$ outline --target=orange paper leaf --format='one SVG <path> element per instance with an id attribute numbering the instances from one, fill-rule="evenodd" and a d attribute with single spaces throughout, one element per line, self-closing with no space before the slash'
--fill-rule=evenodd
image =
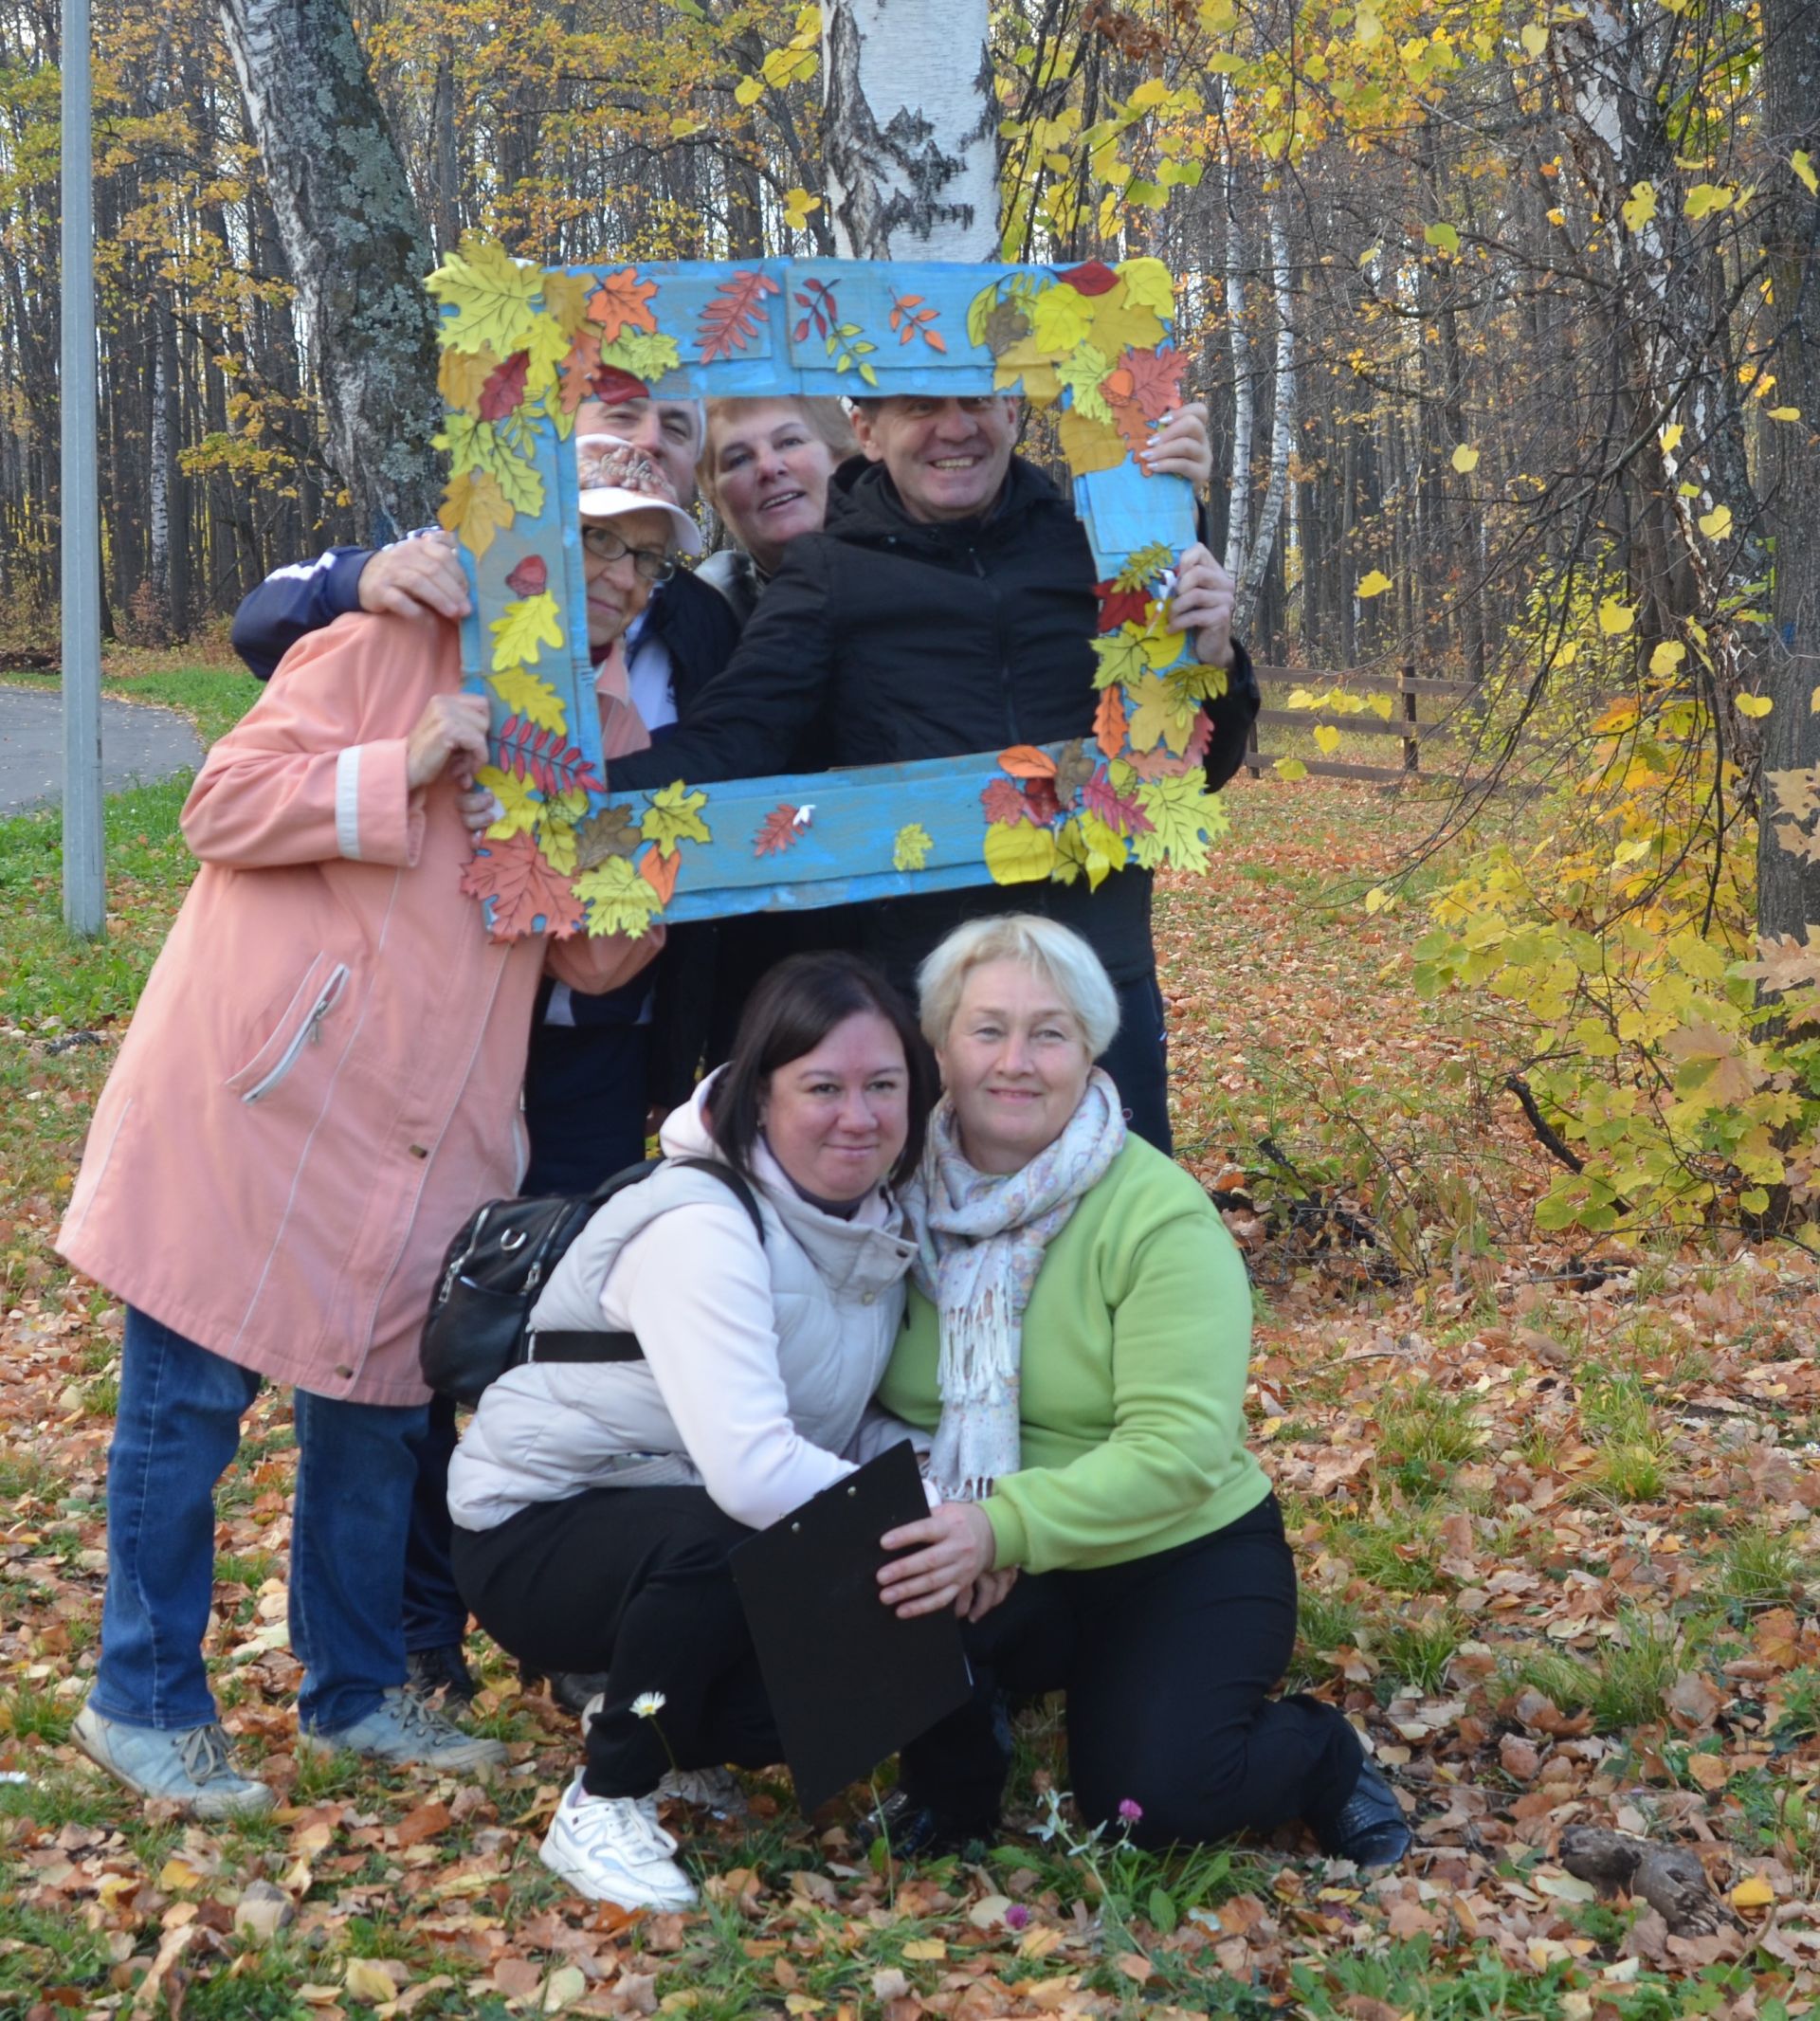
<path id="1" fill-rule="evenodd" d="M 552 868 L 529 833 L 519 832 L 506 839 L 486 841 L 464 869 L 461 888 L 470 896 L 495 901 L 489 929 L 494 941 L 508 941 L 540 930 L 567 939 L 581 924 L 582 909 L 567 881 Z M 545 923 L 540 929 L 534 923 L 540 916 Z"/>
<path id="2" fill-rule="evenodd" d="M 639 874 L 658 895 L 662 904 L 667 906 L 674 893 L 682 862 L 680 850 L 675 851 L 665 860 L 659 849 L 653 848 L 646 852 L 638 865 Z"/>
<path id="3" fill-rule="evenodd" d="M 1052 778 L 1056 772 L 1055 760 L 1040 749 L 1030 745 L 1014 745 L 999 754 L 998 764 L 1007 774 L 1017 778 Z"/>
<path id="4" fill-rule="evenodd" d="M 628 328 L 649 333 L 657 331 L 656 319 L 648 305 L 658 290 L 655 282 L 639 282 L 637 266 L 630 266 L 607 276 L 588 302 L 588 318 L 602 326 L 601 341 L 611 344 Z"/>
<path id="5" fill-rule="evenodd" d="M 1097 742 L 1103 755 L 1109 758 L 1116 756 L 1124 749 L 1128 731 L 1128 718 L 1120 689 L 1116 685 L 1107 688 L 1101 695 L 1095 718 L 1094 728 Z"/>

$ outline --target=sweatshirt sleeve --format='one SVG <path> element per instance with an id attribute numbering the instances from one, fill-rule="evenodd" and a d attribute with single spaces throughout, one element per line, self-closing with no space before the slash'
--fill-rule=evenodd
<path id="1" fill-rule="evenodd" d="M 792 544 L 755 609 L 730 662 L 707 685 L 677 728 L 646 751 L 609 762 L 607 769 L 610 792 L 655 790 L 681 778 L 692 784 L 765 775 L 792 769 L 801 738 L 825 712 L 834 678 L 836 654 L 825 565 L 818 537 L 806 536 Z"/>
<path id="2" fill-rule="evenodd" d="M 397 697 L 434 686 L 429 670 L 411 664 L 418 655 L 446 656 L 456 665 L 453 627 L 365 616 L 311 637 L 290 652 L 248 714 L 211 747 L 180 818 L 187 844 L 200 860 L 243 868 L 267 868 L 340 859 L 406 866 L 415 864 L 424 832 L 423 796 L 407 786 L 407 737 L 397 734 Z M 381 714 L 373 705 L 380 690 L 390 690 L 392 705 Z"/>
<path id="3" fill-rule="evenodd" d="M 358 589 L 360 575 L 374 550 L 355 547 L 335 547 L 309 562 L 280 567 L 242 601 L 232 623 L 230 637 L 234 649 L 258 678 L 268 680 L 286 652 L 300 638 L 359 609 Z"/>
<path id="4" fill-rule="evenodd" d="M 773 1288 L 766 1254 L 742 1207 L 732 1201 L 687 1203 L 656 1218 L 620 1250 L 600 1297 L 608 1325 L 635 1332 L 662 1397 L 714 1502 L 737 1522 L 761 1529 L 854 1470 L 850 1465 L 799 1435 L 791 1420 L 773 1319 Z"/>
<path id="5" fill-rule="evenodd" d="M 1243 643 L 1233 639 L 1234 655 L 1226 695 L 1204 705 L 1211 729 L 1211 737 L 1202 763 L 1210 791 L 1216 791 L 1232 777 L 1243 763 L 1252 725 L 1261 710 L 1261 695 L 1251 659 Z"/>
<path id="6" fill-rule="evenodd" d="M 1108 1437 L 1064 1467 L 1026 1469 L 1000 1480 L 984 1504 L 998 1543 L 996 1566 L 1019 1565 L 1037 1573 L 1068 1567 L 1083 1552 L 1139 1543 L 1206 1500 L 1229 1472 L 1246 1437 L 1243 1409 L 1249 1352 L 1251 1300 L 1243 1262 L 1224 1229 L 1200 1212 L 1173 1216 L 1127 1248 L 1111 1316 L 1113 1423 Z M 1041 1342 L 1026 1338 L 1025 1356 L 1041 1352 Z"/>

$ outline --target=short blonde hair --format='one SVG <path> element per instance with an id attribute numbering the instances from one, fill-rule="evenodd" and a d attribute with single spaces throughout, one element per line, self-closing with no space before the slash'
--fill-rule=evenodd
<path id="1" fill-rule="evenodd" d="M 828 447 L 837 464 L 859 452 L 859 446 L 845 406 L 838 397 L 780 394 L 769 396 L 712 397 L 704 402 L 705 414 L 697 470 L 698 489 L 719 511 L 713 466 L 713 428 L 717 418 L 736 419 L 756 406 L 786 405 L 796 410 L 808 428 Z"/>
<path id="2" fill-rule="evenodd" d="M 952 931 L 926 957 L 919 970 L 919 997 L 921 1027 L 926 1040 L 938 1050 L 945 1044 L 971 973 L 1000 959 L 1016 961 L 1034 971 L 1055 989 L 1081 1028 L 1091 1057 L 1099 1058 L 1111 1043 L 1120 1022 L 1117 992 L 1097 953 L 1082 936 L 1051 919 L 1034 915 L 1010 912 L 972 920 Z"/>

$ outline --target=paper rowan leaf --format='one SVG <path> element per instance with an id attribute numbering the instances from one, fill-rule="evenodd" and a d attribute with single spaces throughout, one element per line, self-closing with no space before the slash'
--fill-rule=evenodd
<path id="1" fill-rule="evenodd" d="M 644 837 L 657 844 L 660 853 L 672 856 L 682 839 L 705 843 L 712 839 L 709 828 L 700 817 L 700 810 L 708 803 L 705 792 L 690 791 L 681 779 L 655 792 L 640 825 Z"/>
<path id="2" fill-rule="evenodd" d="M 540 267 L 519 265 L 497 243 L 470 234 L 428 281 L 428 289 L 446 306 L 457 310 L 456 315 L 439 319 L 438 336 L 442 347 L 473 351 L 486 345 L 501 359 L 522 347 L 535 310 L 533 305 L 544 283 Z"/>
<path id="3" fill-rule="evenodd" d="M 471 896 L 492 901 L 487 911 L 490 938 L 505 942 L 540 930 L 560 938 L 570 938 L 580 923 L 581 909 L 568 882 L 554 871 L 527 834 L 519 833 L 499 841 L 486 840 L 463 873 L 462 890 Z"/>
<path id="4" fill-rule="evenodd" d="M 498 531 L 512 524 L 517 515 L 494 476 L 485 470 L 467 470 L 452 476 L 438 514 L 439 524 L 454 535 L 476 558 L 485 555 Z"/>
<path id="5" fill-rule="evenodd" d="M 538 727 L 515 715 L 504 719 L 495 738 L 500 767 L 527 779 L 548 796 L 577 791 L 601 790 L 601 782 L 579 749 L 565 744 L 562 734 Z"/>
<path id="6" fill-rule="evenodd" d="M 564 638 L 555 597 L 546 592 L 507 603 L 500 616 L 488 626 L 493 641 L 490 663 L 494 671 L 539 663 L 542 646 L 560 648 Z M 537 718 L 541 727 L 561 727 L 561 723 L 550 724 Z"/>
<path id="7" fill-rule="evenodd" d="M 566 708 L 556 689 L 541 678 L 525 670 L 521 665 L 514 665 L 496 670 L 489 678 L 489 684 L 509 711 L 531 720 L 540 728 L 559 732 L 566 729 Z"/>
<path id="8" fill-rule="evenodd" d="M 613 856 L 577 877 L 573 883 L 574 896 L 588 902 L 587 929 L 591 938 L 614 932 L 634 939 L 644 937 L 660 903 L 657 893 L 627 858 Z"/>
<path id="9" fill-rule="evenodd" d="M 605 276 L 597 289 L 588 298 L 587 318 L 601 326 L 602 346 L 616 342 L 626 330 L 655 333 L 658 324 L 649 305 L 657 292 L 657 282 L 639 281 L 637 266 L 629 266 Z"/>
<path id="10" fill-rule="evenodd" d="M 745 350 L 763 325 L 765 297 L 781 293 L 779 284 L 758 269 L 739 271 L 721 282 L 699 319 L 696 336 L 701 358 L 705 365 Z"/>
<path id="11" fill-rule="evenodd" d="M 919 870 L 925 866 L 934 840 L 920 824 L 910 823 L 900 828 L 894 840 L 892 866 L 901 873 Z"/>
<path id="12" fill-rule="evenodd" d="M 770 853 L 782 853 L 798 840 L 802 831 L 795 824 L 798 810 L 794 805 L 781 804 L 768 814 L 761 824 L 754 844 L 754 854 L 758 858 Z"/>
<path id="13" fill-rule="evenodd" d="M 1055 866 L 1057 850 L 1054 835 L 1048 828 L 1022 824 L 1008 827 L 994 823 L 987 828 L 983 850 L 984 859 L 994 882 L 1004 884 L 1048 880 Z"/>
<path id="14" fill-rule="evenodd" d="M 1368 600 L 1380 595 L 1393 587 L 1392 579 L 1374 568 L 1356 582 L 1355 595 L 1362 600 Z"/>

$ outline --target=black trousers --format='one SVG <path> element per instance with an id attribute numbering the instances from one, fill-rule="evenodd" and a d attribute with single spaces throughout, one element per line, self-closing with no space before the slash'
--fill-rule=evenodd
<path id="1" fill-rule="evenodd" d="M 1292 1655 L 1297 1613 L 1295 1568 L 1273 1495 L 1242 1519 L 1205 1539 L 1116 1567 L 1021 1576 L 1005 1604 L 966 1631 L 976 1684 L 973 1701 L 902 1751 L 902 1782 L 913 1796 L 978 1830 L 996 1816 L 1008 1759 L 993 1720 L 996 1694 L 1065 1690 L 1071 1784 L 1084 1818 L 1118 1825 L 1119 1806 L 1127 1799 L 1142 1807 L 1131 1839 L 1145 1848 L 1209 1842 L 1301 1818 L 1321 1830 L 1353 1793 L 1363 1753 L 1342 1714 L 1308 1697 L 1267 1698 Z"/>
<path id="2" fill-rule="evenodd" d="M 638 1796 L 651 1792 L 671 1763 L 683 1769 L 735 1763 L 758 1769 L 783 1757 L 727 1557 L 733 1547 L 753 1533 L 722 1513 L 703 1489 L 686 1487 L 594 1488 L 558 1502 L 532 1505 L 487 1532 L 454 1531 L 454 1569 L 460 1591 L 484 1628 L 509 1652 L 543 1671 L 606 1671 L 605 1707 L 590 1727 L 583 1787 L 596 1796 Z M 638 1718 L 632 1703 L 648 1691 L 662 1694 L 665 1702 L 655 1718 Z"/>
<path id="3" fill-rule="evenodd" d="M 1168 1101 L 1165 1010 L 1155 973 L 1117 988 L 1121 1021 L 1112 1044 L 1098 1063 L 1115 1083 L 1132 1132 L 1167 1155 L 1174 1155 Z"/>

